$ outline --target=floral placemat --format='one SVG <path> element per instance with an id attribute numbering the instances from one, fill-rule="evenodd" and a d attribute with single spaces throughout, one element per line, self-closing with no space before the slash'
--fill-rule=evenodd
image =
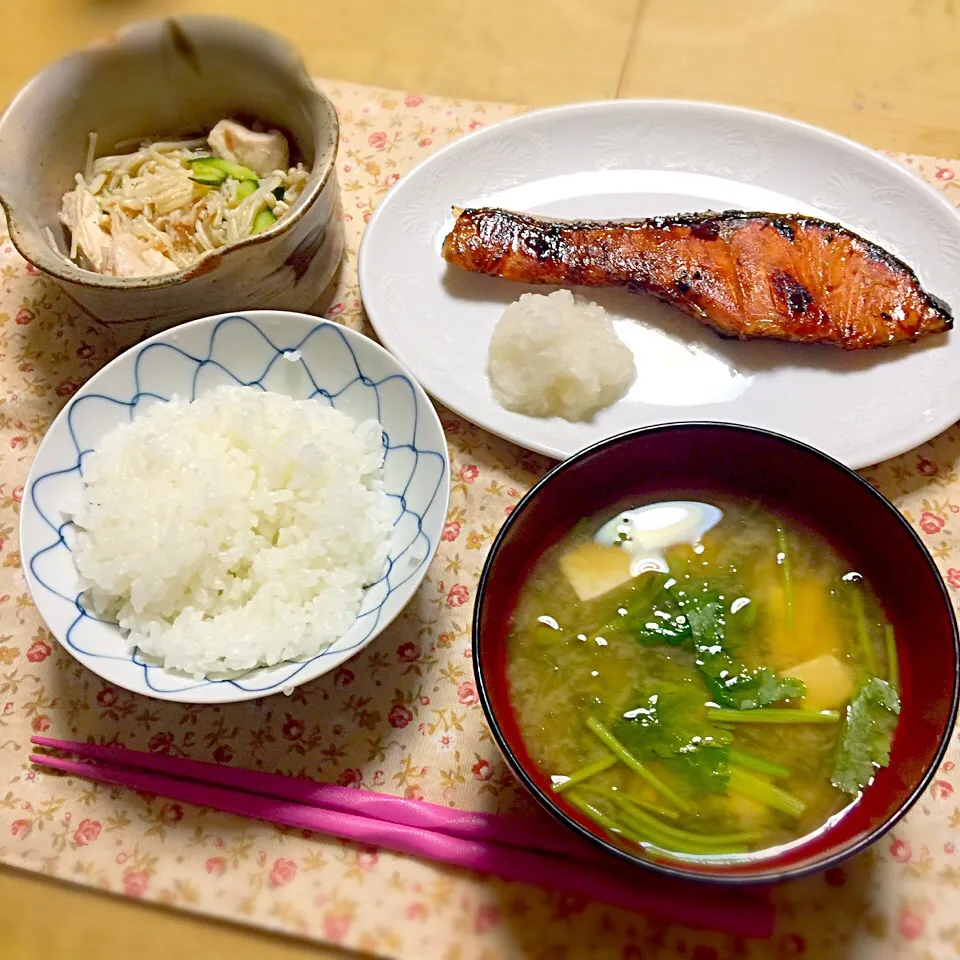
<path id="1" fill-rule="evenodd" d="M 16 254 L 0 225 L 0 861 L 112 891 L 406 960 L 423 957 L 474 960 L 517 957 L 722 960 L 954 958 L 960 955 L 960 817 L 956 740 L 929 790 L 904 823 L 870 851 L 836 869 L 777 890 L 778 927 L 770 942 L 745 941 L 699 932 L 516 884 L 509 884 L 371 849 L 35 771 L 27 760 L 31 733 L 97 741 L 296 775 L 472 809 L 536 814 L 501 759 L 484 722 L 471 669 L 469 625 L 472 596 L 486 551 L 507 512 L 549 463 L 441 410 L 452 458 L 451 507 L 440 550 L 423 585 L 403 616 L 371 647 L 330 675 L 293 693 L 225 707 L 184 707 L 135 696 L 104 684 L 74 661 L 46 632 L 26 593 L 16 536 L 25 475 L 46 427 L 81 382 L 129 345 L 132 333 L 95 326 Z M 329 316 L 369 333 L 359 302 L 354 260 L 363 226 L 385 191 L 428 152 L 470 130 L 517 113 L 522 108 L 417 96 L 339 83 L 322 84 L 339 109 L 343 135 L 339 164 L 350 250 Z M 960 433 L 956 427 L 921 448 L 867 472 L 922 533 L 954 593 L 960 589 Z M 960 162 L 899 156 L 915 172 L 960 204 Z"/>

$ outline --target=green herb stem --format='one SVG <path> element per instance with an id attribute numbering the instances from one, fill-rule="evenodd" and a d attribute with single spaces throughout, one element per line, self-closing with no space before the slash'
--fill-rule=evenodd
<path id="1" fill-rule="evenodd" d="M 703 855 L 713 855 L 746 852 L 748 842 L 753 842 L 760 838 L 760 833 L 717 835 L 708 835 L 679 830 L 661 822 L 638 808 L 631 808 L 628 802 L 618 803 L 620 818 L 625 828 L 625 834 L 640 838 L 642 842 L 649 843 L 669 852 Z"/>
<path id="2" fill-rule="evenodd" d="M 615 819 L 604 813 L 582 795 L 581 791 L 573 790 L 566 797 L 568 802 L 586 816 L 611 833 L 618 834 L 622 832 Z"/>
<path id="3" fill-rule="evenodd" d="M 821 724 L 831 724 L 839 721 L 840 717 L 839 712 L 831 710 L 817 711 L 787 708 L 776 708 L 741 710 L 711 708 L 706 716 L 713 722 L 724 724 L 800 724 L 804 723 Z"/>
<path id="4" fill-rule="evenodd" d="M 888 683 L 895 689 L 899 689 L 899 667 L 895 633 L 893 628 L 888 622 L 884 627 L 885 645 L 887 664 Z"/>
<path id="5" fill-rule="evenodd" d="M 731 747 L 728 751 L 728 757 L 729 761 L 743 767 L 763 773 L 775 778 L 784 778 L 790 776 L 790 770 L 771 761 L 763 759 Z"/>
<path id="6" fill-rule="evenodd" d="M 629 802 L 643 809 L 664 819 L 671 820 L 675 820 L 679 819 L 679 814 L 675 811 L 661 806 L 641 798 L 621 793 Z"/>
<path id="7" fill-rule="evenodd" d="M 685 844 L 681 841 L 676 841 L 654 827 L 650 829 L 637 821 L 632 821 L 632 826 L 604 813 L 593 803 L 585 797 L 583 789 L 577 789 L 570 792 L 566 798 L 569 803 L 611 835 L 623 838 L 637 845 L 652 845 L 666 853 L 674 853 L 703 854 L 716 851 L 703 849 L 702 845 Z"/>
<path id="8" fill-rule="evenodd" d="M 867 670 L 870 675 L 876 675 L 877 671 L 876 658 L 869 634 L 869 627 L 864 607 L 862 595 L 858 587 L 854 587 L 853 598 L 853 604 L 856 622 L 858 640 Z"/>
<path id="9" fill-rule="evenodd" d="M 763 835 L 760 831 L 747 831 L 718 834 L 699 833 L 661 822 L 638 806 L 629 798 L 612 793 L 613 803 L 626 815 L 631 816 L 640 823 L 659 829 L 664 835 L 682 841 L 698 842 L 710 846 L 755 841 Z"/>
<path id="10" fill-rule="evenodd" d="M 681 853 L 697 855 L 715 855 L 723 853 L 746 852 L 746 845 L 731 849 L 707 845 L 697 842 L 680 840 L 663 833 L 656 827 L 642 823 L 627 813 L 623 813 L 624 835 L 634 842 L 651 845 L 671 853 Z"/>
<path id="11" fill-rule="evenodd" d="M 664 783 L 633 755 L 627 749 L 600 721 L 592 717 L 587 719 L 586 724 L 588 728 L 615 756 L 640 776 L 659 793 L 674 804 L 678 809 L 686 813 L 692 812 L 692 806 Z"/>
<path id="12" fill-rule="evenodd" d="M 757 776 L 741 767 L 731 765 L 729 773 L 729 788 L 772 808 L 780 811 L 794 818 L 801 816 L 806 808 L 804 802 L 781 788 Z"/>
<path id="13" fill-rule="evenodd" d="M 610 768 L 619 762 L 617 757 L 609 755 L 579 769 L 562 782 L 552 785 L 551 789 L 553 793 L 559 794 L 580 783 Z"/>
<path id="14" fill-rule="evenodd" d="M 702 848 L 698 845 L 687 844 L 676 840 L 661 832 L 657 827 L 645 825 L 634 818 L 623 813 L 619 822 L 623 835 L 634 843 L 653 846 L 670 852 L 696 854 L 701 852 Z"/>
<path id="15" fill-rule="evenodd" d="M 793 591 L 792 570 L 786 533 L 784 527 L 778 527 L 777 532 L 779 556 L 779 564 L 782 568 L 785 606 L 785 617 L 787 630 L 792 633 L 793 625 Z"/>

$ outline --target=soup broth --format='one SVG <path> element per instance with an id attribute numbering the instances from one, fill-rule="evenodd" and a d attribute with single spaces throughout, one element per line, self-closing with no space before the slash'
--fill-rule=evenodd
<path id="1" fill-rule="evenodd" d="M 672 501 L 608 512 L 583 522 L 538 561 L 523 587 L 508 639 L 507 670 L 511 698 L 526 748 L 541 771 L 549 776 L 558 800 L 593 820 L 612 841 L 680 858 L 741 856 L 788 843 L 815 832 L 852 802 L 887 760 L 900 706 L 894 633 L 869 585 L 819 536 L 760 507 L 713 497 L 710 502 Z"/>

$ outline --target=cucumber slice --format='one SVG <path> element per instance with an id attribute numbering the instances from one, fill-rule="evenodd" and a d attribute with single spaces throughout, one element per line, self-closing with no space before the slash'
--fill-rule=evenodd
<path id="1" fill-rule="evenodd" d="M 190 163 L 192 175 L 190 179 L 199 184 L 210 186 L 218 186 L 224 182 L 227 178 L 227 174 L 221 170 L 201 160 L 195 160 Z"/>
<path id="2" fill-rule="evenodd" d="M 267 229 L 277 221 L 276 217 L 270 209 L 265 207 L 257 213 L 254 219 L 252 227 L 252 233 L 257 234 Z"/>
<path id="3" fill-rule="evenodd" d="M 256 180 L 243 180 L 238 184 L 237 193 L 237 203 L 241 202 L 256 192 L 259 187 L 259 182 Z"/>
<path id="4" fill-rule="evenodd" d="M 252 170 L 244 166 L 216 157 L 202 160 L 204 163 L 221 171 L 227 176 L 232 177 L 239 181 L 244 181 L 257 180 L 257 174 Z"/>

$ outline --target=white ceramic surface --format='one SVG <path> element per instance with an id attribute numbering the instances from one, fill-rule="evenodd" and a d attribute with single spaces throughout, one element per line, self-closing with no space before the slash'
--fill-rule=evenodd
<path id="1" fill-rule="evenodd" d="M 256 311 L 200 319 L 162 333 L 128 350 L 89 380 L 58 415 L 41 444 L 27 480 L 21 515 L 21 548 L 28 587 L 38 609 L 53 634 L 74 657 L 110 683 L 149 696 L 182 702 L 219 703 L 249 699 L 289 689 L 325 674 L 369 644 L 397 616 L 416 591 L 436 550 L 448 510 L 449 484 L 447 449 L 439 419 L 425 393 L 393 357 L 370 339 L 341 326 L 311 316 L 277 311 Z M 332 405 L 357 419 L 378 418 L 383 426 L 385 489 L 395 505 L 395 521 L 387 572 L 367 590 L 355 625 L 327 650 L 309 660 L 250 670 L 240 675 L 199 681 L 167 670 L 142 656 L 122 635 L 116 624 L 99 620 L 85 609 L 72 556 L 73 529 L 62 513 L 81 500 L 83 458 L 112 427 L 136 417 L 137 411 L 172 397 L 192 398 L 223 383 L 239 383 Z"/>
<path id="2" fill-rule="evenodd" d="M 648 298 L 617 290 L 583 291 L 614 314 L 618 332 L 635 354 L 639 377 L 626 397 L 588 423 L 535 419 L 505 411 L 494 400 L 485 371 L 490 334 L 505 305 L 532 288 L 447 267 L 440 255 L 441 242 L 453 221 L 451 206 L 489 205 L 566 218 L 630 218 L 703 210 L 739 209 L 807 213 L 840 222 L 893 251 L 913 267 L 926 288 L 960 310 L 960 214 L 937 193 L 899 165 L 854 142 L 798 122 L 740 108 L 692 102 L 650 100 L 578 104 L 524 115 L 467 136 L 429 158 L 395 186 L 370 220 L 360 252 L 359 273 L 364 305 L 381 340 L 440 402 L 496 434 L 561 459 L 598 440 L 633 427 L 682 420 L 728 421 L 775 430 L 820 448 L 856 469 L 880 461 L 923 443 L 960 418 L 960 334 L 955 332 L 914 344 L 849 354 L 833 347 L 771 342 L 725 341 L 693 319 Z"/>

